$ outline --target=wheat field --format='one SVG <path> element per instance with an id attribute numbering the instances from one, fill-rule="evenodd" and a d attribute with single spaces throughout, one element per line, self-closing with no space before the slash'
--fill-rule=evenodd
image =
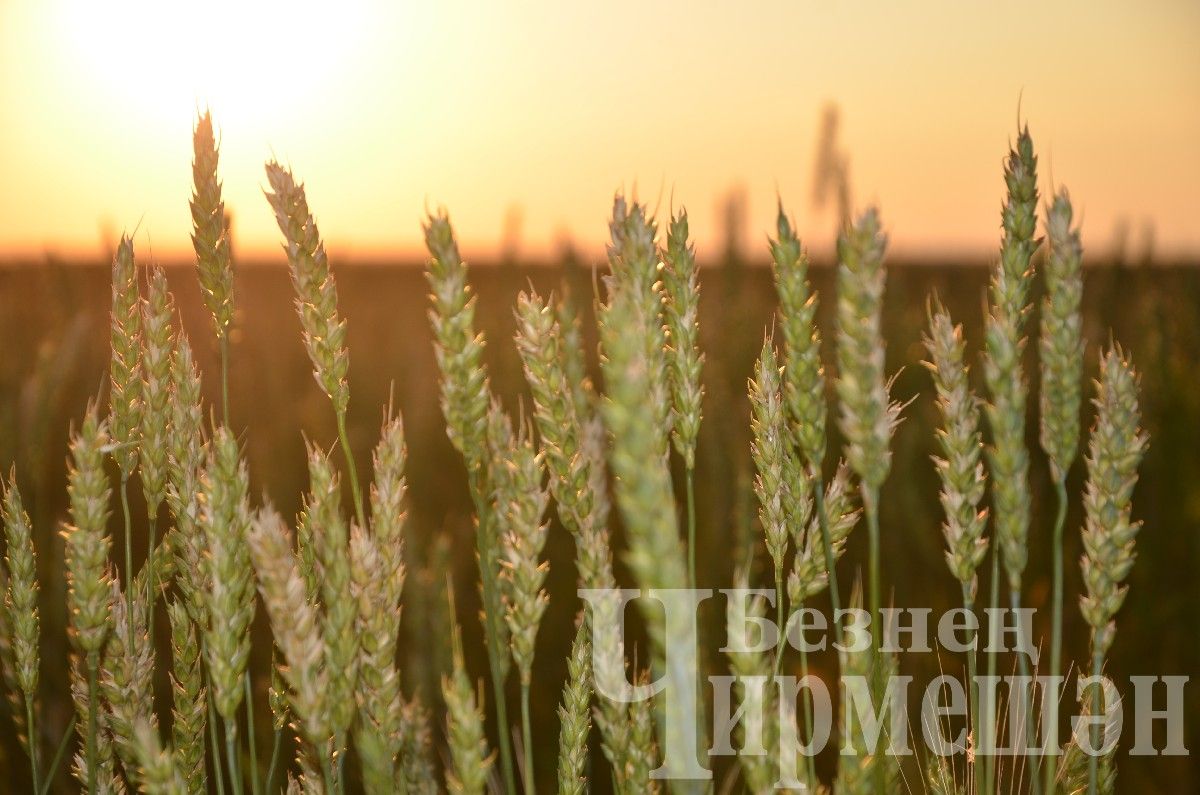
<path id="1" fill-rule="evenodd" d="M 890 261 L 886 207 L 865 209 L 844 224 L 831 262 L 807 251 L 784 204 L 755 261 L 696 262 L 686 211 L 614 198 L 607 261 L 474 267 L 462 260 L 451 214 L 437 209 L 422 221 L 429 257 L 422 270 L 331 263 L 317 225 L 322 199 L 289 166 L 268 162 L 263 185 L 287 258 L 287 270 L 237 261 L 221 194 L 217 146 L 207 114 L 194 130 L 193 266 L 164 268 L 122 236 L 106 269 L 48 265 L 0 272 L 1 326 L 14 349 L 3 365 L 4 550 L 0 646 L 5 702 L 0 767 L 14 791 L 41 792 L 729 792 L 796 791 L 944 793 L 1178 791 L 1196 780 L 1188 757 L 1129 757 L 1129 740 L 1092 757 L 1067 732 L 1069 714 L 1102 710 L 1101 688 L 1046 701 L 1029 739 L 1050 723 L 1061 726 L 1062 756 L 988 755 L 978 686 L 966 686 L 962 754 L 890 756 L 847 709 L 846 675 L 861 676 L 871 703 L 883 704 L 884 678 L 1030 674 L 1026 655 L 932 650 L 922 654 L 881 652 L 878 620 L 889 606 L 982 614 L 987 607 L 1031 607 L 1039 674 L 1107 673 L 1123 692 L 1134 674 L 1185 674 L 1197 665 L 1194 619 L 1200 404 L 1192 393 L 1200 283 L 1194 268 L 1105 266 L 1088 260 L 1072 195 L 1040 177 L 1033 137 L 1019 129 L 995 184 L 1004 202 L 995 258 L 983 268 Z M 690 713 L 668 698 L 623 704 L 604 695 L 606 677 L 627 684 L 657 678 L 689 644 L 702 676 L 816 677 L 832 695 L 833 739 L 819 755 L 788 758 L 778 740 L 815 734 L 812 692 L 792 702 L 786 726 L 775 690 L 733 689 L 739 706 L 764 706 L 764 754 L 710 755 L 712 700 Z M 724 652 L 739 617 L 714 600 L 700 609 L 698 649 L 682 623 L 640 599 L 624 644 L 593 642 L 614 606 L 576 593 L 615 589 L 763 588 L 746 609 L 781 626 L 803 606 L 832 617 L 851 606 L 874 618 L 867 650 Z M 696 732 L 711 780 L 682 775 L 673 741 Z M 754 740 L 740 724 L 735 748 Z M 1198 710 L 1187 692 L 1189 730 Z"/>

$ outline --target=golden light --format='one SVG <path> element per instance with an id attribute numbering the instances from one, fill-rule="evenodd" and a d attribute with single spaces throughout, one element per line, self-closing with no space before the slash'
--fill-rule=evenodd
<path id="1" fill-rule="evenodd" d="M 129 114 L 132 124 L 169 124 L 208 105 L 218 110 L 224 126 L 235 126 L 244 134 L 262 133 L 265 126 L 313 120 L 313 99 L 345 91 L 338 88 L 372 30 L 366 0 L 344 0 L 335 3 L 268 0 L 207 0 L 203 3 L 145 0 L 112 0 L 103 3 L 65 0 L 57 5 L 56 28 L 64 33 L 74 70 L 87 78 L 81 89 L 101 94 L 116 114 Z"/>

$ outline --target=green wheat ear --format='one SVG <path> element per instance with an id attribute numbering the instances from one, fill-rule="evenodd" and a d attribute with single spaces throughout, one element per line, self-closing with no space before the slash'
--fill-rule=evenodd
<path id="1" fill-rule="evenodd" d="M 1064 478 L 1075 458 L 1079 446 L 1082 368 L 1084 351 L 1081 310 L 1082 290 L 1082 247 L 1078 228 L 1072 225 L 1073 211 L 1068 192 L 1063 188 L 1046 210 L 1049 246 L 1044 268 L 1046 291 L 1041 314 L 1042 327 L 1039 348 L 1041 368 L 1040 404 L 1041 410 L 1040 441 L 1050 461 L 1055 480 Z"/>
<path id="2" fill-rule="evenodd" d="M 214 136 L 211 113 L 207 111 L 197 119 L 193 137 L 194 156 L 193 163 L 193 193 L 190 204 L 193 225 L 192 240 L 196 258 L 197 271 L 204 301 L 212 317 L 218 339 L 227 340 L 232 325 L 234 312 L 233 278 L 227 220 L 218 173 L 219 150 Z"/>

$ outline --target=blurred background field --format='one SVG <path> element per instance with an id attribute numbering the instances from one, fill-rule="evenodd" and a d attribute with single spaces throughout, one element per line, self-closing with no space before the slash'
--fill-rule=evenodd
<path id="1" fill-rule="evenodd" d="M 1144 423 L 1152 437 L 1135 498 L 1135 514 L 1145 522 L 1111 661 L 1111 674 L 1127 684 L 1129 675 L 1195 674 L 1200 668 L 1200 447 L 1200 269 L 1186 264 L 1093 262 L 1085 271 L 1084 311 L 1089 379 L 1095 375 L 1097 348 L 1112 335 L 1129 350 L 1142 376 Z M 409 449 L 409 577 L 404 600 L 402 661 L 407 689 L 431 693 L 449 654 L 443 577 L 454 574 L 475 676 L 483 673 L 482 643 L 471 619 L 478 609 L 471 509 L 462 463 L 444 436 L 422 263 L 370 264 L 335 263 L 342 311 L 349 326 L 351 404 L 349 430 L 360 468 L 367 468 L 385 404 L 390 401 L 403 413 Z M 35 526 L 42 589 L 45 733 L 54 743 L 71 711 L 61 660 L 67 655 L 59 526 L 66 511 L 65 462 L 69 427 L 107 384 L 109 273 L 106 264 L 47 261 L 0 267 L 0 467 L 14 466 Z M 900 372 L 892 394 L 910 403 L 896 437 L 894 471 L 883 495 L 882 537 L 885 582 L 897 606 L 931 607 L 935 616 L 957 604 L 959 588 L 942 564 L 941 516 L 933 467 L 935 410 L 920 343 L 928 296 L 935 291 L 966 328 L 970 361 L 978 359 L 987 265 L 891 261 L 884 315 L 888 372 Z M 698 461 L 699 585 L 724 588 L 756 534 L 746 383 L 776 304 L 767 263 L 730 255 L 701 269 L 705 402 Z M 286 269 L 273 263 L 245 264 L 237 272 L 237 319 L 230 372 L 232 427 L 241 433 L 254 492 L 294 517 L 306 484 L 304 437 L 332 449 L 336 436 L 327 400 L 316 387 L 301 341 Z M 566 293 L 583 316 L 589 358 L 595 377 L 595 331 L 592 322 L 593 262 L 570 256 L 555 264 L 477 263 L 470 271 L 494 386 L 512 411 L 531 405 L 512 340 L 512 307 L 519 289 Z M 539 637 L 539 693 L 534 696 L 535 742 L 556 743 L 558 695 L 575 612 L 573 550 L 568 534 L 555 524 L 549 542 L 551 606 Z M 1048 606 L 1052 487 L 1037 443 L 1035 398 L 1029 423 L 1034 511 L 1025 602 L 1038 609 Z M 167 270 L 180 315 L 198 355 L 210 404 L 219 391 L 216 349 L 191 267 Z M 1193 758 L 1122 757 L 1118 784 L 1124 792 L 1191 792 L 1200 782 Z M 1074 496 L 1067 532 L 1067 658 L 1084 659 L 1088 637 L 1077 611 L 1080 504 Z M 813 275 L 819 294 L 827 363 L 832 361 L 832 270 L 818 263 Z M 0 776 L 11 782 L 26 774 L 9 719 L 0 724 Z M 920 683 L 938 674 L 935 654 L 907 654 L 900 667 Z M 252 665 L 259 672 L 256 704 L 265 717 L 269 645 L 256 643 Z M 843 565 L 843 583 L 865 563 L 865 537 L 856 532 Z M 1200 703 L 1192 686 L 1187 705 L 1189 737 L 1200 728 Z M 538 778 L 551 784 L 553 754 L 546 754 Z M 707 615 L 709 632 L 720 633 L 721 611 Z M 817 655 L 816 672 L 829 677 L 831 659 Z M 1078 495 L 1083 467 L 1072 471 L 1072 495 Z M 1036 384 L 1036 359 L 1029 350 L 1028 371 Z M 1034 630 L 1042 638 L 1047 617 L 1040 614 Z"/>

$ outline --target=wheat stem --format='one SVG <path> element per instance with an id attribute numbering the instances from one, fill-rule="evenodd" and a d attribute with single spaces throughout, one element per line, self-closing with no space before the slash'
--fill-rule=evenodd
<path id="1" fill-rule="evenodd" d="M 348 436 L 346 425 L 346 411 L 340 411 L 337 415 L 337 424 L 339 440 L 346 462 L 355 508 L 356 517 L 360 527 L 366 527 L 362 493 L 359 484 L 358 474 Z"/>
<path id="2" fill-rule="evenodd" d="M 66 727 L 52 759 L 41 788 L 37 795 L 47 795 L 51 788 L 56 777 L 75 729 L 75 722 L 73 718 L 71 723 Z"/>
<path id="3" fill-rule="evenodd" d="M 988 682 L 992 681 L 996 673 L 996 654 L 991 643 L 991 616 L 995 616 L 999 605 L 1000 549 L 999 545 L 994 545 L 992 553 L 992 559 L 989 600 L 989 637 L 986 649 Z M 992 753 L 986 756 L 986 783 L 985 791 L 988 795 L 992 795 L 995 791 L 996 754 Z M 990 733 L 993 726 L 987 726 L 986 728 Z"/>
<path id="4" fill-rule="evenodd" d="M 223 423 L 226 427 L 230 427 L 229 388 L 229 342 L 227 333 L 222 333 L 219 338 L 222 396 L 222 409 Z"/>
<path id="5" fill-rule="evenodd" d="M 696 514 L 694 476 L 694 466 L 689 466 L 686 470 L 685 480 L 686 484 L 687 517 L 688 525 L 688 562 L 689 584 L 691 588 L 697 588 L 696 569 Z"/>
<path id="6" fill-rule="evenodd" d="M 1063 537 L 1068 504 L 1065 473 L 1055 481 L 1057 508 L 1053 536 L 1053 579 L 1052 604 L 1052 629 L 1050 655 L 1050 677 L 1058 676 L 1061 670 L 1064 575 Z M 1051 698 L 1050 711 L 1045 730 L 1057 737 L 1059 721 L 1059 705 L 1058 692 L 1043 697 Z M 1043 783 L 1046 792 L 1052 792 L 1057 770 L 1057 755 L 1051 755 L 1045 762 Z"/>
<path id="7" fill-rule="evenodd" d="M 804 736 L 806 742 L 811 740 L 814 722 L 811 692 L 808 687 L 804 687 L 803 698 Z M 800 650 L 801 680 L 807 679 L 809 675 L 808 657 L 805 640 L 801 637 Z M 808 780 L 814 784 L 817 782 L 814 759 L 812 754 L 805 754 L 805 763 L 808 770 Z M 781 648 L 786 641 L 781 638 L 779 644 Z"/>
<path id="8" fill-rule="evenodd" d="M 28 747 L 31 771 L 31 781 L 34 792 L 40 792 L 39 777 L 39 760 L 38 747 L 39 739 L 36 729 L 32 695 L 25 694 L 26 721 L 28 740 Z"/>
<path id="9" fill-rule="evenodd" d="M 206 693 L 207 722 L 213 757 L 213 774 L 216 781 L 218 795 L 225 795 L 224 777 L 222 770 L 221 748 L 217 725 L 217 715 L 214 698 L 211 686 L 211 675 L 209 676 L 210 686 Z M 206 661 L 209 657 L 202 638 L 202 652 Z"/>
<path id="10" fill-rule="evenodd" d="M 976 681 L 977 669 L 977 653 L 968 641 L 967 659 L 968 679 L 967 695 L 968 699 L 968 719 L 973 735 L 973 742 L 978 747 L 980 732 L 979 693 Z M 974 606 L 973 585 L 966 582 L 961 582 L 963 605 L 968 614 L 974 615 Z M 983 777 L 984 769 L 977 757 L 970 763 L 973 770 L 976 793 L 983 793 Z"/>
<path id="11" fill-rule="evenodd" d="M 259 769 L 257 754 L 254 715 L 254 707 L 252 697 L 252 686 L 250 670 L 245 671 L 243 683 L 244 689 L 244 700 L 246 705 L 247 735 L 247 743 L 249 748 L 250 762 L 250 776 L 252 795 L 259 795 L 260 789 L 258 777 Z"/>
<path id="12" fill-rule="evenodd" d="M 268 793 L 273 793 L 276 774 L 282 753 L 282 745 L 283 733 L 281 729 L 275 729 L 274 734 L 273 745 L 267 775 L 265 782 L 265 791 Z"/>
<path id="13" fill-rule="evenodd" d="M 224 719 L 226 752 L 226 761 L 234 795 L 242 795 L 243 790 L 237 744 L 237 722 L 236 717 Z"/>
<path id="14" fill-rule="evenodd" d="M 534 757 L 533 753 L 530 711 L 530 686 L 528 682 L 521 682 L 521 708 L 524 763 L 524 787 L 525 795 L 535 795 Z"/>

